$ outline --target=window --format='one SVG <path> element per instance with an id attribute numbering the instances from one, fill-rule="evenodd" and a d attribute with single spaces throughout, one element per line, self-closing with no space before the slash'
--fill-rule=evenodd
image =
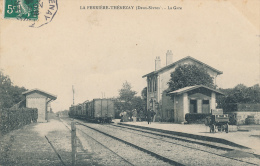
<path id="1" fill-rule="evenodd" d="M 152 80 L 150 79 L 148 79 L 148 91 L 151 92 L 152 90 Z"/>
<path id="2" fill-rule="evenodd" d="M 154 91 L 157 91 L 157 77 L 155 77 L 154 82 L 155 82 L 154 87 Z"/>
<path id="3" fill-rule="evenodd" d="M 154 79 L 151 80 L 152 84 L 152 93 L 154 90 Z"/>
<path id="4" fill-rule="evenodd" d="M 148 92 L 152 92 L 157 91 L 158 87 L 157 89 L 157 77 L 156 76 L 152 78 L 149 78 L 148 81 Z"/>
<path id="5" fill-rule="evenodd" d="M 209 104 L 209 100 L 203 100 L 203 104 Z"/>

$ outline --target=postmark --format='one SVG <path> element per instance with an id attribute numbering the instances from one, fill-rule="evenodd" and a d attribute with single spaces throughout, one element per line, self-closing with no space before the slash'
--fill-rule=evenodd
<path id="1" fill-rule="evenodd" d="M 38 28 L 50 23 L 54 18 L 58 11 L 58 1 L 56 0 L 39 0 L 38 7 L 39 7 L 39 11 L 38 20 L 33 23 L 30 27 Z"/>

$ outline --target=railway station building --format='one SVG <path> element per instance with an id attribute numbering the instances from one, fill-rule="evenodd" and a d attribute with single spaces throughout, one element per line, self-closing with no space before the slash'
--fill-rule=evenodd
<path id="1" fill-rule="evenodd" d="M 26 98 L 26 107 L 29 108 L 37 108 L 38 110 L 38 122 L 47 122 L 48 120 L 48 109 L 50 109 L 50 102 L 56 100 L 57 98 L 56 96 L 38 89 L 34 89 L 22 93 Z"/>
<path id="2" fill-rule="evenodd" d="M 174 95 L 174 121 L 178 123 L 184 122 L 185 120 L 185 114 L 190 113 L 202 113 L 209 114 L 211 109 L 216 109 L 216 95 L 224 95 L 223 93 L 217 90 L 208 87 L 203 85 L 194 85 L 196 86 L 191 86 L 179 89 L 175 91 L 170 92 L 168 93 Z"/>
<path id="3" fill-rule="evenodd" d="M 166 54 L 166 66 L 161 68 L 161 61 L 159 55 L 155 60 L 155 70 L 143 76 L 147 81 L 147 109 L 152 108 L 156 113 L 155 121 L 160 120 L 167 121 L 172 120 L 175 122 L 180 123 L 185 121 L 185 113 L 203 113 L 210 112 L 210 109 L 214 109 L 216 106 L 216 95 L 220 95 L 223 94 L 219 91 L 205 86 L 199 85 L 194 86 L 190 87 L 186 87 L 170 93 L 169 95 L 167 91 L 168 87 L 168 83 L 171 77 L 171 73 L 176 70 L 174 69 L 179 65 L 183 65 L 187 64 L 196 65 L 200 67 L 204 67 L 208 73 L 213 79 L 213 83 L 216 85 L 217 76 L 223 74 L 223 72 L 216 69 L 190 56 L 186 57 L 174 62 L 173 59 L 173 54 L 171 50 L 168 50 Z M 173 94 L 175 100 L 170 99 Z"/>

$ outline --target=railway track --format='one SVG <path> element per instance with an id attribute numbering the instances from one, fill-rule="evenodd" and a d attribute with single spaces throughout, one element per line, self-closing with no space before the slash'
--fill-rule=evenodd
<path id="1" fill-rule="evenodd" d="M 111 149 L 111 148 L 100 141 L 99 141 L 94 137 L 89 134 L 81 129 L 77 129 L 85 135 L 83 136 L 86 136 L 95 142 L 102 146 L 102 148 L 106 149 L 107 150 L 113 154 L 115 156 L 119 158 L 118 161 L 119 159 L 119 163 L 121 163 L 120 159 L 121 160 L 125 163 L 123 164 L 126 165 L 134 166 L 134 164 L 127 160 L 127 159 L 120 155 L 115 151 Z M 111 139 L 110 141 L 112 141 Z"/>
<path id="2" fill-rule="evenodd" d="M 136 134 L 151 138 L 158 140 L 158 139 L 167 142 L 185 147 L 192 148 L 190 149 L 195 149 L 219 156 L 242 162 L 244 162 L 248 164 L 257 165 L 260 161 L 258 162 L 253 163 L 243 158 L 239 159 L 233 157 L 229 157 L 225 155 L 227 152 L 238 151 L 244 151 L 241 148 L 229 146 L 230 145 L 223 145 L 219 143 L 215 143 L 202 141 L 195 141 L 192 139 L 181 137 L 154 131 L 142 129 L 139 129 L 134 127 L 130 127 L 118 125 L 112 125 L 107 127 L 115 127 L 130 133 Z M 260 156 L 252 153 L 246 152 L 244 152 L 259 159 L 260 159 Z M 197 145 L 201 145 L 202 146 L 197 146 Z M 214 152 L 212 152 L 212 148 Z"/>
<path id="3" fill-rule="evenodd" d="M 78 123 L 77 128 L 77 132 L 80 132 L 82 136 L 89 138 L 88 141 L 90 141 L 90 144 L 95 144 L 94 149 L 95 153 L 100 154 L 102 153 L 103 158 L 107 158 L 110 160 L 102 163 L 105 165 L 118 166 L 122 166 L 122 165 L 126 166 L 141 165 L 139 166 L 148 165 L 160 165 L 164 166 L 177 165 L 181 165 L 181 164 L 174 162 L 176 163 L 170 163 L 172 164 L 162 161 L 162 160 L 150 155 L 150 154 L 144 152 L 132 145 L 124 141 L 112 136 L 110 136 L 106 133 L 100 132 L 93 128 L 81 123 L 81 122 L 77 121 Z M 69 126 L 66 122 L 62 121 L 65 126 L 70 130 Z M 99 146 L 96 145 L 98 144 Z"/>
<path id="4" fill-rule="evenodd" d="M 126 150 L 126 153 L 131 153 L 135 154 L 131 160 L 131 162 L 127 160 L 127 161 L 133 165 L 137 165 L 135 164 L 133 164 L 136 159 L 137 155 L 136 154 L 138 150 L 138 153 L 143 152 L 139 155 L 144 156 L 141 160 L 141 165 L 145 165 L 150 162 L 151 163 L 147 165 L 154 165 L 154 163 L 158 163 L 155 165 L 176 165 L 180 166 L 184 165 L 180 163 L 163 156 L 141 147 L 118 137 L 111 135 L 107 133 L 94 128 L 84 124 L 80 124 L 91 129 L 102 134 L 104 137 L 104 135 L 113 139 L 117 141 L 116 143 L 115 141 L 114 145 L 118 145 L 118 142 L 120 142 L 126 145 L 128 145 L 128 150 Z M 153 162 L 151 162 L 151 158 L 152 156 L 154 157 Z M 110 144 L 113 144 L 111 141 L 110 141 Z M 121 157 L 123 158 L 122 155 Z M 121 151 L 120 153 L 122 153 Z"/>
<path id="5" fill-rule="evenodd" d="M 141 129 L 136 129 L 129 127 L 125 127 L 113 125 L 106 125 L 90 124 L 79 121 L 77 122 L 81 125 L 80 130 L 86 130 L 83 128 L 88 128 L 88 132 L 84 134 L 88 134 L 90 129 L 92 134 L 95 133 L 99 133 L 99 137 L 104 137 L 115 140 L 123 144 L 128 145 L 127 149 L 128 148 L 133 149 L 127 151 L 141 151 L 144 153 L 149 154 L 149 157 L 153 156 L 156 160 L 160 160 L 164 163 L 158 164 L 153 164 L 156 162 L 150 163 L 153 165 L 165 165 L 169 164 L 174 165 L 234 165 L 258 165 L 259 160 L 253 159 L 256 161 L 250 161 L 246 159 L 239 159 L 225 156 L 226 153 L 235 150 L 229 147 L 222 147 L 215 145 L 208 144 L 189 140 L 184 140 L 180 138 L 175 138 L 165 134 L 148 131 Z M 132 159 L 126 161 L 131 165 L 147 165 L 147 161 L 142 162 L 142 164 L 138 163 L 130 162 L 134 160 Z M 136 154 L 133 159 L 136 161 Z M 92 138 L 93 140 L 97 140 L 97 138 Z M 113 144 L 119 144 L 114 142 Z"/>

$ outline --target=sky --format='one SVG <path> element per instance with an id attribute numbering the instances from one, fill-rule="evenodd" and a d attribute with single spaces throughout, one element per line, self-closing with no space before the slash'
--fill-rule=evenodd
<path id="1" fill-rule="evenodd" d="M 133 89 L 140 95 L 141 90 L 146 86 L 146 79 L 141 77 L 154 70 L 156 56 L 160 56 L 163 68 L 167 50 L 173 50 L 173 62 L 187 56 L 191 56 L 223 72 L 223 74 L 217 77 L 217 85 L 221 88 L 231 88 L 241 83 L 249 87 L 260 82 L 260 21 L 260 11 L 258 7 L 260 2 L 256 0 L 248 1 L 231 1 L 225 0 L 193 1 L 189 0 L 177 1 L 160 1 L 128 0 L 123 1 L 111 0 L 85 1 L 59 0 L 57 13 L 51 22 L 39 28 L 28 27 L 33 22 L 13 20 L 1 18 L 0 31 L 0 69 L 9 76 L 15 85 L 22 86 L 28 89 L 40 89 L 57 96 L 57 100 L 52 102 L 52 107 L 55 112 L 68 109 L 72 102 L 72 84 L 75 90 L 75 104 L 95 98 L 101 98 L 103 93 L 107 97 L 116 97 L 120 88 L 125 81 L 130 82 Z M 88 6 L 90 5 L 99 5 L 158 6 L 167 9 L 161 10 L 80 10 L 80 6 Z M 182 10 L 167 10 L 168 6 L 175 6 L 182 7 Z M 0 7 L 3 10 L 3 0 Z"/>

